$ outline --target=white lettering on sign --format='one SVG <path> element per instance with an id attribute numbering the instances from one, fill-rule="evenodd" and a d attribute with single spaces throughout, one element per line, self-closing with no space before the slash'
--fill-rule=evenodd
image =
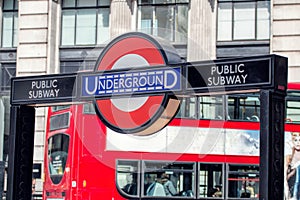
<path id="1" fill-rule="evenodd" d="M 244 67 L 246 66 L 242 63 L 243 64 L 227 65 L 218 65 L 211 67 L 211 77 L 208 78 L 207 83 L 208 86 L 221 86 L 228 85 L 245 84 L 248 76 L 248 74 L 245 74 L 245 70 Z"/>
<path id="2" fill-rule="evenodd" d="M 127 92 L 148 91 L 158 91 L 176 89 L 180 87 L 179 80 L 180 82 L 179 75 L 179 68 L 174 70 L 165 70 L 167 69 L 145 72 L 136 72 L 120 74 L 99 75 L 93 76 L 94 75 L 88 76 L 83 77 L 83 84 L 82 88 L 84 88 L 83 95 L 85 96 L 106 94 L 114 92 L 116 94 Z"/>
<path id="3" fill-rule="evenodd" d="M 56 87 L 58 87 L 57 79 L 53 79 L 55 80 L 46 80 L 32 81 L 31 84 L 31 89 L 28 94 L 29 95 L 28 98 L 31 99 L 51 98 L 53 98 L 58 97 L 60 89 Z"/>

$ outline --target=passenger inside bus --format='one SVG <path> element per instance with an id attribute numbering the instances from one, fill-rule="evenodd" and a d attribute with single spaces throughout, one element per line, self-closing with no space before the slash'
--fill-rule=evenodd
<path id="1" fill-rule="evenodd" d="M 222 186 L 220 185 L 216 185 L 215 187 L 215 191 L 213 195 L 211 196 L 214 197 L 222 197 Z"/>
<path id="2" fill-rule="evenodd" d="M 172 181 L 170 180 L 169 179 L 169 175 L 165 173 L 163 173 L 161 179 L 165 190 L 166 196 L 176 196 L 177 194 L 177 192 Z"/>
<path id="3" fill-rule="evenodd" d="M 253 186 L 252 188 L 252 183 L 248 182 L 244 182 L 243 185 L 243 189 L 242 187 L 240 194 L 241 192 L 241 197 L 244 198 L 250 198 L 255 197 L 254 190 Z"/>
<path id="4" fill-rule="evenodd" d="M 136 174 L 129 174 L 126 176 L 127 184 L 121 189 L 126 193 L 132 195 L 136 195 L 137 193 L 137 185 L 135 181 L 137 179 L 135 178 Z"/>
<path id="5" fill-rule="evenodd" d="M 146 196 L 166 196 L 165 190 L 163 184 L 162 185 L 162 180 L 160 175 L 157 175 L 155 179 L 147 189 L 146 192 Z"/>

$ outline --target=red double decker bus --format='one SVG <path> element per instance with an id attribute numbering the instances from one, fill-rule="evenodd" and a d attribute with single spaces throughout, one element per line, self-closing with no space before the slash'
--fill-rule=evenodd
<path id="1" fill-rule="evenodd" d="M 258 199 L 259 195 L 259 130 L 260 108 L 259 93 L 248 93 L 219 96 L 195 96 L 182 99 L 180 110 L 170 124 L 162 130 L 152 135 L 140 136 L 117 133 L 105 127 L 96 114 L 93 103 L 65 106 L 57 106 L 49 108 L 47 120 L 47 128 L 45 148 L 43 199 L 62 200 L 95 200 L 152 199 L 236 199 L 247 198 Z M 289 84 L 288 96 L 286 98 L 287 118 L 285 139 L 287 160 L 295 160 L 295 141 L 294 133 L 300 132 L 300 84 Z M 297 195 L 294 190 L 296 181 L 287 176 L 285 185 L 287 199 Z M 297 167 L 293 166 L 291 170 L 295 171 Z"/>

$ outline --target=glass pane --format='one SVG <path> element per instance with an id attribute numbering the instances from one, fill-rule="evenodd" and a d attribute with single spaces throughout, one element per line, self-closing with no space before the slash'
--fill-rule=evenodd
<path id="1" fill-rule="evenodd" d="M 68 105 L 64 105 L 60 106 L 55 106 L 51 107 L 53 113 L 54 112 L 55 112 L 66 109 L 69 109 L 71 107 Z"/>
<path id="2" fill-rule="evenodd" d="M 232 3 L 220 3 L 218 9 L 218 30 L 217 37 L 219 41 L 232 40 Z"/>
<path id="3" fill-rule="evenodd" d="M 6 64 L 2 63 L 1 65 L 0 76 L 1 77 L 0 84 L 0 90 L 3 91 L 9 91 L 11 87 L 11 78 L 15 77 L 16 75 L 16 65 L 14 64 Z"/>
<path id="4" fill-rule="evenodd" d="M 109 12 L 110 14 L 109 8 L 105 9 L 104 7 L 103 9 L 99 9 L 98 17 L 97 34 L 97 43 L 100 44 L 101 44 L 109 40 L 110 39 L 109 26 Z"/>
<path id="5" fill-rule="evenodd" d="M 13 38 L 13 47 L 17 47 L 18 43 L 18 13 L 14 13 L 14 23 Z"/>
<path id="6" fill-rule="evenodd" d="M 222 164 L 202 164 L 201 162 L 200 166 L 199 179 L 199 193 L 200 197 L 222 197 L 224 193 L 223 190 L 223 168 L 222 170 L 223 166 Z"/>
<path id="7" fill-rule="evenodd" d="M 268 1 L 260 1 L 258 2 L 257 3 L 257 39 L 269 39 L 270 37 L 270 2 Z"/>
<path id="8" fill-rule="evenodd" d="M 177 6 L 177 12 L 175 24 L 176 29 L 175 36 L 175 42 L 177 42 L 186 43 L 187 41 L 188 23 L 188 5 Z"/>
<path id="9" fill-rule="evenodd" d="M 18 10 L 18 2 L 20 1 L 16 0 L 13 0 L 15 1 L 14 4 L 14 10 Z"/>
<path id="10" fill-rule="evenodd" d="M 61 114 L 51 116 L 50 121 L 50 131 L 61 129 L 69 127 L 70 121 L 70 116 L 69 112 Z M 38 96 L 36 95 L 31 95 L 35 98 L 38 98 Z"/>
<path id="11" fill-rule="evenodd" d="M 98 5 L 101 6 L 109 6 L 111 2 L 111 0 L 98 0 Z"/>
<path id="12" fill-rule="evenodd" d="M 78 0 L 77 4 L 79 4 L 76 6 L 80 7 L 89 6 L 96 6 L 97 0 Z"/>
<path id="13" fill-rule="evenodd" d="M 203 96 L 199 97 L 199 109 L 200 119 L 223 119 L 223 101 L 222 97 L 216 97 Z"/>
<path id="14" fill-rule="evenodd" d="M 140 8 L 140 18 L 138 22 L 138 29 L 143 32 L 147 34 L 152 34 L 152 26 L 154 25 L 152 19 L 153 21 L 153 7 L 149 6 L 144 6 Z M 156 22 L 155 24 L 157 24 Z"/>
<path id="15" fill-rule="evenodd" d="M 79 45 L 85 45 L 96 44 L 95 39 L 96 41 L 96 10 L 92 10 L 90 9 L 88 10 L 82 10 L 78 11 L 77 18 L 76 37 L 76 44 Z"/>
<path id="16" fill-rule="evenodd" d="M 48 139 L 48 165 L 51 179 L 54 184 L 58 184 L 62 179 L 64 173 L 68 155 L 69 140 L 69 136 L 68 136 L 64 134 L 57 134 Z"/>
<path id="17" fill-rule="evenodd" d="M 158 20 L 154 22 L 158 24 L 154 24 L 153 27 L 157 27 L 158 29 L 155 35 L 166 39 L 170 41 L 173 41 L 174 22 L 175 18 L 174 13 L 174 7 L 172 6 L 164 6 L 160 7 L 156 7 L 156 20 Z"/>
<path id="18" fill-rule="evenodd" d="M 299 123 L 300 121 L 300 102 L 298 101 L 287 101 L 287 117 L 286 117 L 288 121 L 287 122 Z"/>
<path id="19" fill-rule="evenodd" d="M 235 3 L 234 6 L 234 40 L 251 39 L 255 39 L 255 2 L 250 2 L 248 3 Z"/>
<path id="20" fill-rule="evenodd" d="M 14 5 L 14 0 L 4 0 L 3 5 L 4 3 L 3 8 L 3 10 L 13 10 L 13 5 L 14 7 L 13 3 Z"/>
<path id="21" fill-rule="evenodd" d="M 63 0 L 63 7 L 75 7 L 75 0 Z"/>
<path id="22" fill-rule="evenodd" d="M 62 30 L 61 41 L 61 45 L 74 45 L 75 31 L 75 11 L 63 11 L 62 14 Z"/>
<path id="23" fill-rule="evenodd" d="M 155 162 L 148 161 L 144 163 L 144 190 L 143 194 L 146 196 L 183 196 L 189 198 L 193 198 L 195 193 L 195 187 L 194 182 L 195 184 L 194 169 L 195 167 L 194 163 L 165 162 Z"/>
<path id="24" fill-rule="evenodd" d="M 129 195 L 132 195 L 136 196 L 138 191 L 138 184 L 137 186 L 138 180 L 138 161 L 118 161 L 117 164 L 117 186 L 125 193 Z"/>
<path id="25" fill-rule="evenodd" d="M 4 13 L 3 14 L 3 21 L 2 40 L 2 47 L 12 47 L 13 39 L 13 18 L 14 16 L 12 12 L 6 13 L 8 12 Z"/>
<path id="26" fill-rule="evenodd" d="M 257 166 L 253 166 L 249 165 L 241 166 L 231 165 L 230 167 L 229 165 L 228 184 L 228 197 L 241 198 L 253 198 L 258 197 L 259 191 L 259 167 Z"/>
<path id="27" fill-rule="evenodd" d="M 95 108 L 93 103 L 85 103 L 83 109 L 83 114 L 96 114 Z"/>
<path id="28" fill-rule="evenodd" d="M 138 3 L 141 4 L 150 4 L 154 3 L 155 0 L 139 0 Z"/>
<path id="29" fill-rule="evenodd" d="M 166 4 L 175 3 L 175 0 L 154 0 L 155 3 L 160 4 Z"/>
<path id="30" fill-rule="evenodd" d="M 196 97 L 192 97 L 190 98 L 185 98 L 181 101 L 180 110 L 178 112 L 176 116 L 178 118 L 196 118 Z"/>
<path id="31" fill-rule="evenodd" d="M 260 117 L 260 101 L 258 96 L 249 96 L 238 95 L 234 96 L 229 96 L 228 99 L 228 111 L 229 119 L 234 120 L 234 119 L 241 120 L 255 121 L 259 121 Z"/>

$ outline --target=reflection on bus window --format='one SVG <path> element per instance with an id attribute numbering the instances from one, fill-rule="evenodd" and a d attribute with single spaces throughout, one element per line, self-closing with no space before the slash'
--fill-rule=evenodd
<path id="1" fill-rule="evenodd" d="M 65 170 L 67 158 L 68 158 L 69 137 L 69 136 L 65 134 L 56 134 L 48 139 L 48 164 L 50 173 L 50 177 L 52 181 L 54 184 L 58 184 L 61 180 L 63 176 Z"/>
<path id="2" fill-rule="evenodd" d="M 253 198 L 258 197 L 259 191 L 259 166 L 255 165 L 229 165 L 228 180 L 228 197 L 239 198 Z"/>
<path id="3" fill-rule="evenodd" d="M 199 99 L 199 118 L 202 119 L 223 119 L 223 101 L 221 96 L 200 96 Z"/>
<path id="4" fill-rule="evenodd" d="M 196 102 L 197 98 L 195 97 L 191 97 L 187 98 L 183 98 L 180 105 L 180 108 L 176 116 L 178 118 L 196 118 Z"/>
<path id="5" fill-rule="evenodd" d="M 223 197 L 224 192 L 223 191 L 223 165 L 221 164 L 207 164 L 202 163 L 200 164 L 199 179 L 199 193 L 200 197 Z"/>
<path id="6" fill-rule="evenodd" d="M 118 188 L 127 194 L 136 196 L 137 195 L 138 187 L 138 161 L 118 161 L 117 164 L 117 184 Z"/>
<path id="7" fill-rule="evenodd" d="M 63 105 L 59 106 L 54 106 L 50 108 L 52 108 L 52 112 L 56 112 L 62 110 L 71 108 L 70 107 L 70 105 Z"/>
<path id="8" fill-rule="evenodd" d="M 143 194 L 146 196 L 183 196 L 186 198 L 193 198 L 195 193 L 195 186 L 194 188 L 195 180 L 195 163 L 184 163 L 170 162 L 148 161 L 144 161 L 143 166 L 144 174 L 144 183 Z"/>
<path id="9" fill-rule="evenodd" d="M 286 119 L 287 119 L 286 122 L 289 123 L 300 123 L 300 102 L 297 100 L 287 100 L 287 101 L 286 108 L 287 106 L 286 112 L 287 110 L 286 116 L 287 114 Z"/>
<path id="10" fill-rule="evenodd" d="M 232 96 L 228 96 L 228 118 L 232 120 L 238 120 L 255 121 L 259 121 L 260 115 L 260 101 L 258 96 L 250 95 L 230 95 Z"/>
<path id="11" fill-rule="evenodd" d="M 68 112 L 64 113 L 53 115 L 50 117 L 50 131 L 66 128 L 68 128 L 70 124 L 70 114 L 71 113 Z"/>
<path id="12" fill-rule="evenodd" d="M 83 114 L 96 114 L 94 104 L 92 103 L 87 103 L 83 105 Z"/>

